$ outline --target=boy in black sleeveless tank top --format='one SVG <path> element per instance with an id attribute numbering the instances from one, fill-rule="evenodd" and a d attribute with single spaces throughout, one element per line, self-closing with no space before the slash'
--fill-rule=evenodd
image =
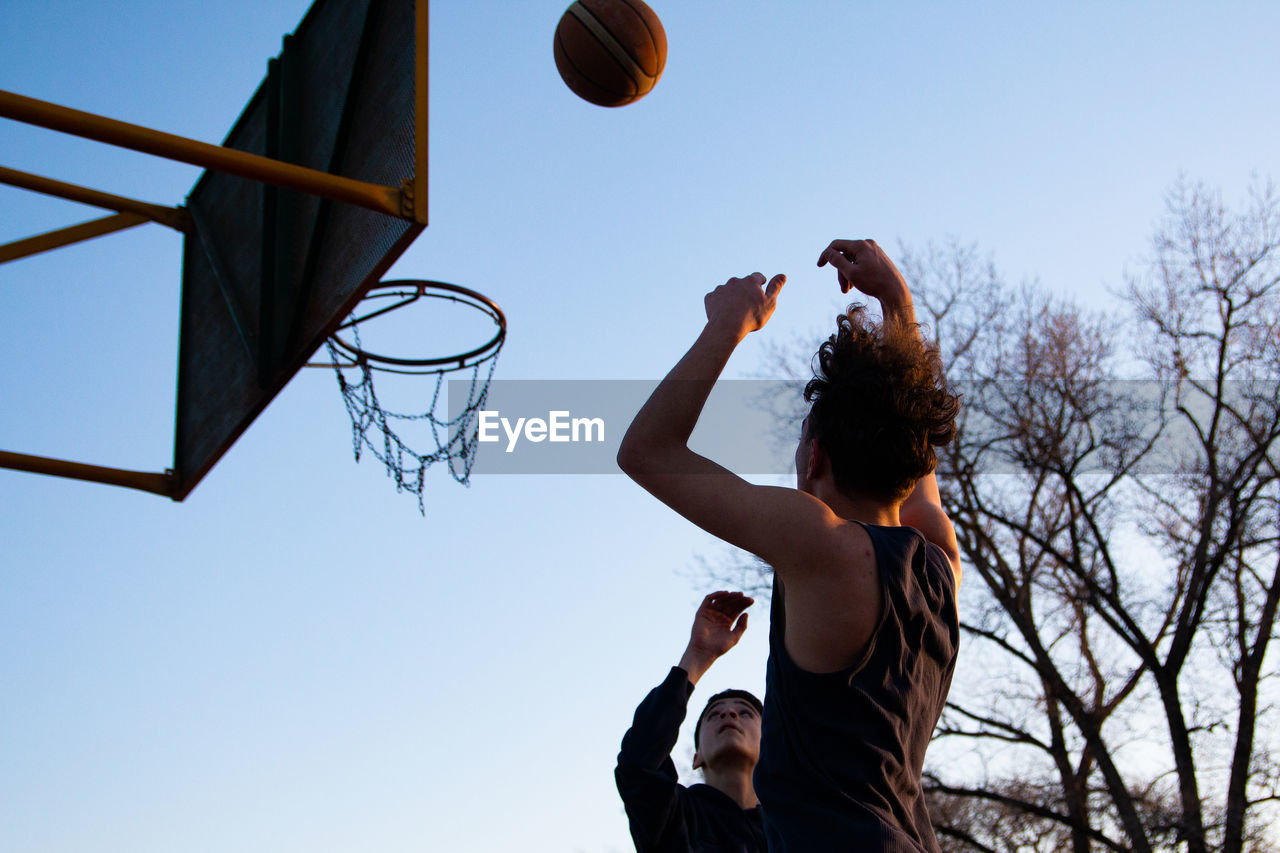
<path id="1" fill-rule="evenodd" d="M 786 277 L 755 274 L 716 287 L 704 300 L 708 320 L 701 334 L 636 416 L 619 450 L 619 465 L 638 483 L 696 525 L 761 557 L 773 567 L 775 580 L 761 752 L 754 777 L 770 851 L 856 850 L 933 853 L 938 850 L 919 785 L 925 751 L 950 686 L 958 639 L 956 596 L 960 573 L 955 531 L 942 508 L 934 475 L 935 449 L 953 437 L 959 400 L 947 390 L 938 353 L 918 333 L 908 287 L 892 262 L 873 240 L 835 240 L 824 249 L 817 263 L 834 267 L 843 292 L 855 289 L 879 301 L 884 322 L 875 322 L 856 304 L 838 318 L 837 331 L 818 349 L 816 375 L 804 391 L 811 408 L 799 431 L 796 489 L 752 485 L 687 446 L 708 394 L 740 340 L 769 321 Z"/>

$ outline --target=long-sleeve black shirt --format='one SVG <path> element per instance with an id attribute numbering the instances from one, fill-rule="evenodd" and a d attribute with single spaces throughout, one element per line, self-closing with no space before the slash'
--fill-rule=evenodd
<path id="1" fill-rule="evenodd" d="M 623 739 L 615 773 L 617 787 L 624 803 L 637 853 L 765 853 L 766 845 L 759 807 L 744 810 L 730 796 L 706 784 L 687 786 L 681 785 L 670 754 L 675 745 L 693 688 L 684 669 L 674 666 L 665 680 L 648 694 L 635 713 L 633 723 Z"/>

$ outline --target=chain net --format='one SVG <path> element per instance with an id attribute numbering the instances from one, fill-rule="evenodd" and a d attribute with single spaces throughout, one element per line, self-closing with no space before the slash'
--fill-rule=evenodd
<path id="1" fill-rule="evenodd" d="M 478 439 L 478 415 L 485 403 L 497 360 L 498 349 L 473 363 L 412 373 L 415 377 L 434 376 L 434 385 L 427 407 L 421 412 L 401 412 L 390 409 L 380 400 L 375 385 L 375 374 L 407 373 L 374 365 L 366 358 L 349 361 L 330 340 L 326 343 L 346 409 L 351 419 L 354 458 L 358 463 L 365 451 L 369 452 L 384 465 L 398 492 L 410 492 L 417 496 L 419 512 L 425 515 L 423 492 L 427 468 L 445 462 L 453 480 L 469 487 Z M 465 401 L 452 418 L 448 414 L 449 404 L 446 378 L 463 379 L 469 371 L 469 384 Z M 401 435 L 410 431 L 422 449 L 416 449 Z M 356 348 L 361 347 L 358 329 L 351 327 Z M 436 414 L 442 401 L 447 409 L 444 418 Z"/>

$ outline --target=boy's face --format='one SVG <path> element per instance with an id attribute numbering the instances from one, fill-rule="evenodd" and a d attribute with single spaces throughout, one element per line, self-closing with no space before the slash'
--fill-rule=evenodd
<path id="1" fill-rule="evenodd" d="M 760 716 L 753 705 L 740 698 L 726 698 L 711 705 L 703 714 L 694 768 L 707 764 L 712 764 L 725 755 L 733 753 L 748 759 L 753 764 L 758 760 L 761 725 Z"/>

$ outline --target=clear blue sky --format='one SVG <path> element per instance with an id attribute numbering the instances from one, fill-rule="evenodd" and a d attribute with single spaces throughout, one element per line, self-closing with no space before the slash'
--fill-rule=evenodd
<path id="1" fill-rule="evenodd" d="M 702 584 L 689 576 L 720 548 L 619 476 L 481 476 L 467 489 L 434 472 L 423 518 L 371 460 L 352 462 L 349 425 L 330 374 L 299 375 L 186 501 L 0 470 L 0 849 L 37 851 L 628 851 L 630 842 L 611 772 L 633 706 L 679 656 Z M 702 294 L 732 274 L 786 272 L 791 276 L 773 324 L 735 356 L 730 375 L 759 374 L 766 342 L 823 327 L 842 303 L 829 276 L 812 265 L 832 237 L 874 237 L 888 247 L 954 238 L 989 251 L 1010 280 L 1028 277 L 1099 308 L 1143 255 L 1165 191 L 1182 173 L 1239 197 L 1253 174 L 1280 176 L 1279 7 L 1275 3 L 1049 3 L 655 2 L 671 43 L 665 75 L 650 97 L 618 111 L 589 106 L 564 89 L 553 66 L 550 39 L 564 1 L 435 0 L 432 11 L 431 224 L 392 272 L 465 284 L 498 300 L 512 324 L 497 376 L 509 379 L 659 379 L 699 330 Z M 4 405 L 0 409 L 0 448 L 158 471 L 171 464 L 180 238 L 153 225 L 0 268 Z M 0 88 L 213 142 L 221 141 L 307 3 L 8 0 L 0 4 Z M 181 203 L 198 170 L 0 121 L 0 164 L 156 202 Z M 92 209 L 0 186 L 0 242 L 92 218 Z M 767 615 L 759 607 L 746 640 L 709 674 L 695 697 L 732 684 L 762 691 Z M 676 758 L 688 767 L 688 735 Z"/>

